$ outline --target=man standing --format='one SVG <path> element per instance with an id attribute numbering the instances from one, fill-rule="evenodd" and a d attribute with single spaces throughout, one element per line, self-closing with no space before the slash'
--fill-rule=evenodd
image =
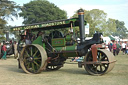
<path id="1" fill-rule="evenodd" d="M 123 42 L 122 45 L 122 49 L 124 55 L 125 53 L 126 47 L 126 43 Z"/>

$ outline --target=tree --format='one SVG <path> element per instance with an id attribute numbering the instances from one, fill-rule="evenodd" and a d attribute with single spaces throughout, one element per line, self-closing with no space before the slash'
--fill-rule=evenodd
<path id="1" fill-rule="evenodd" d="M 92 36 L 90 35 L 94 34 L 95 31 L 98 31 L 103 33 L 106 29 L 105 30 L 106 26 L 106 18 L 107 14 L 103 11 L 98 9 L 92 9 L 94 10 L 90 10 L 90 11 L 87 15 L 85 19 L 86 20 L 90 22 L 88 22 L 90 25 L 90 31 L 89 29 L 90 33 L 89 35 Z"/>
<path id="2" fill-rule="evenodd" d="M 84 18 L 87 22 L 87 24 L 88 22 L 90 26 L 89 27 L 90 29 L 89 30 L 90 32 L 88 36 L 92 36 L 96 30 L 97 31 L 102 32 L 104 36 L 108 36 L 111 35 L 116 36 L 120 36 L 120 38 L 126 38 L 127 36 L 126 32 L 128 32 L 127 28 L 123 25 L 125 25 L 125 23 L 114 19 L 109 18 L 106 22 L 106 18 L 107 14 L 105 13 L 104 12 L 104 11 L 98 9 L 94 9 L 89 11 L 85 10 L 84 11 Z M 77 12 L 72 16 L 74 17 L 78 17 Z"/>
<path id="3" fill-rule="evenodd" d="M 127 33 L 125 32 L 128 32 L 127 28 L 124 26 L 126 24 L 122 21 L 117 20 L 115 21 L 116 25 L 116 32 L 115 32 L 111 35 L 118 36 L 121 38 L 127 38 Z"/>
<path id="4" fill-rule="evenodd" d="M 88 22 L 90 26 L 88 27 L 90 28 L 89 31 L 89 35 L 87 36 L 92 36 L 93 35 L 95 31 L 103 32 L 107 29 L 105 29 L 107 25 L 106 22 L 106 18 L 107 14 L 103 11 L 98 9 L 94 9 L 89 11 L 85 10 L 84 11 L 84 18 L 87 22 L 87 24 Z M 74 14 L 73 17 L 77 17 L 78 16 L 76 12 L 75 16 Z"/>
<path id="5" fill-rule="evenodd" d="M 67 17 L 67 13 L 63 10 L 60 9 L 52 3 L 48 2 L 50 1 L 44 0 L 35 0 L 30 2 L 26 4 L 25 3 L 22 9 L 22 13 L 21 11 L 20 16 L 24 18 L 24 19 L 23 23 L 25 24 L 40 23 L 38 22 L 49 21 L 53 20 L 66 19 Z"/>
<path id="6" fill-rule="evenodd" d="M 105 35 L 109 36 L 110 35 L 116 32 L 116 26 L 115 19 L 112 19 L 110 17 L 106 23 L 107 23 L 106 32 L 105 30 Z"/>
<path id="7" fill-rule="evenodd" d="M 17 17 L 18 16 L 17 12 L 20 10 L 20 6 L 16 5 L 16 3 L 12 1 L 8 0 L 0 0 L 0 39 L 4 39 L 4 35 L 3 37 L 4 33 L 4 31 L 6 27 L 7 21 L 9 19 L 13 20 L 12 16 Z"/>
<path id="8" fill-rule="evenodd" d="M 20 10 L 20 6 L 16 5 L 16 3 L 12 1 L 6 0 L 1 0 L 0 3 L 0 24 L 6 24 L 7 22 L 5 21 L 9 19 L 13 20 L 12 16 L 17 17 L 18 17 L 17 11 L 18 12 Z M 2 28 L 1 26 L 0 28 Z"/>

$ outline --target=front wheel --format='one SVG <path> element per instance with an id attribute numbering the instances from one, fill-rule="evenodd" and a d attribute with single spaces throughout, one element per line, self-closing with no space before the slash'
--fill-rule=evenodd
<path id="1" fill-rule="evenodd" d="M 31 44 L 33 45 L 28 45 L 23 48 L 20 56 L 20 64 L 23 70 L 27 73 L 40 73 L 41 72 L 44 67 L 45 69 L 46 59 L 47 61 L 47 56 L 46 52 L 42 46 L 35 44 Z"/>
<path id="2" fill-rule="evenodd" d="M 87 54 L 84 60 L 84 65 L 85 69 L 89 74 L 96 75 L 102 75 L 111 71 L 114 67 L 115 63 L 115 59 L 112 53 L 104 49 L 99 49 L 97 52 L 97 62 L 93 62 L 93 60 L 92 51 L 91 51 L 88 53 Z"/>

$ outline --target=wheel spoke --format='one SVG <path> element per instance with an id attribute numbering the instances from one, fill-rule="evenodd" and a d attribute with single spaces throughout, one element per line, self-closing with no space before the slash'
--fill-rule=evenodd
<path id="1" fill-rule="evenodd" d="M 105 55 L 103 55 L 103 57 L 99 60 L 102 61 L 105 59 Z"/>
<path id="2" fill-rule="evenodd" d="M 23 62 L 26 62 L 26 58 L 25 59 L 24 57 Z"/>
<path id="3" fill-rule="evenodd" d="M 31 52 L 31 57 L 33 55 L 33 51 L 31 46 L 30 50 Z"/>
<path id="4" fill-rule="evenodd" d="M 41 66 L 38 64 L 38 63 L 34 61 L 34 64 L 39 67 Z"/>
<path id="5" fill-rule="evenodd" d="M 32 64 L 32 68 L 35 73 L 35 67 L 33 62 Z"/>
<path id="6" fill-rule="evenodd" d="M 99 56 L 99 62 L 101 60 L 102 56 L 101 52 Z"/>
<path id="7" fill-rule="evenodd" d="M 36 51 L 33 55 L 33 57 L 35 57 L 37 53 L 38 52 L 39 52 L 37 49 Z"/>
<path id="8" fill-rule="evenodd" d="M 100 71 L 102 72 L 103 71 L 102 66 L 101 64 L 100 66 Z"/>
<path id="9" fill-rule="evenodd" d="M 40 58 L 37 57 L 33 59 L 36 60 L 40 60 L 42 58 L 38 57 Z"/>
<path id="10" fill-rule="evenodd" d="M 91 65 L 90 64 L 90 69 L 95 72 L 97 73 L 97 67 L 99 66 Z"/>
<path id="11" fill-rule="evenodd" d="M 98 68 L 97 70 L 98 66 L 98 64 L 95 69 L 95 70 L 97 74 L 97 72 Z"/>
<path id="12" fill-rule="evenodd" d="M 31 63 L 30 62 L 26 62 L 25 64 L 27 68 L 29 68 Z"/>
<path id="13" fill-rule="evenodd" d="M 100 53 L 98 52 L 97 52 L 97 57 L 98 61 L 100 57 Z"/>
<path id="14" fill-rule="evenodd" d="M 42 55 L 40 54 L 36 57 L 40 57 Z"/>
<path id="15" fill-rule="evenodd" d="M 29 52 L 25 49 L 25 52 L 29 58 L 30 55 L 27 53 Z"/>
<path id="16" fill-rule="evenodd" d="M 102 64 L 102 66 L 106 69 L 108 65 L 106 64 Z M 106 65 L 107 65 L 107 66 L 106 67 Z"/>

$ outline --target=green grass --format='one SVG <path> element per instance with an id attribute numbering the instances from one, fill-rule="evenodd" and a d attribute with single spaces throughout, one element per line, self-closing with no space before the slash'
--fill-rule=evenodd
<path id="1" fill-rule="evenodd" d="M 78 65 L 75 63 L 65 63 L 63 67 L 59 70 L 55 71 L 45 71 L 39 74 L 27 74 L 22 71 L 23 70 L 18 69 L 17 60 L 11 58 L 6 60 L 0 60 L 0 74 L 1 76 L 0 85 L 34 85 L 128 85 L 128 55 L 122 55 L 122 53 L 121 53 L 117 56 L 115 56 L 115 57 L 117 61 L 115 65 L 115 66 L 112 71 L 104 75 L 100 76 L 94 76 L 90 75 L 85 71 L 84 67 L 82 68 L 78 68 Z"/>

